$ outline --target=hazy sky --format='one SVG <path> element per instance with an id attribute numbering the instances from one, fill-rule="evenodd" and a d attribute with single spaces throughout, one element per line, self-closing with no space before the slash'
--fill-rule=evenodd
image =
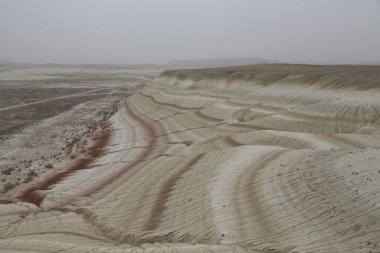
<path id="1" fill-rule="evenodd" d="M 374 0 L 133 0 L 0 0 L 0 58 L 18 62 L 101 63 L 163 63 L 172 59 L 187 59 L 237 57 L 259 57 L 290 62 L 317 63 L 354 63 L 380 61 L 380 1 Z"/>

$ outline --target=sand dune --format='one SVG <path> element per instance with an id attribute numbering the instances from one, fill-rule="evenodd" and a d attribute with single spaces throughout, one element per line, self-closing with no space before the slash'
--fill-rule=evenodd
<path id="1" fill-rule="evenodd" d="M 31 182 L 20 192 L 0 206 L 0 252 L 379 252 L 380 248 L 380 67 L 312 66 L 265 65 L 237 68 L 176 71 L 166 71 L 149 86 L 124 100 L 119 110 L 98 132 L 89 144 L 89 151 L 62 169 L 62 173 L 52 181 L 53 174 Z"/>

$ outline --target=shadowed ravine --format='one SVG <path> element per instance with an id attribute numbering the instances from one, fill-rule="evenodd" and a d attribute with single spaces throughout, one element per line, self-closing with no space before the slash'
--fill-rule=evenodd
<path id="1" fill-rule="evenodd" d="M 0 202 L 0 252 L 254 252 L 379 252 L 380 246 L 380 67 L 281 65 L 263 65 L 245 67 L 199 70 L 167 71 L 149 85 L 123 101 L 118 112 L 99 128 L 86 153 L 55 174 L 30 182 L 12 203 L 6 201 Z"/>

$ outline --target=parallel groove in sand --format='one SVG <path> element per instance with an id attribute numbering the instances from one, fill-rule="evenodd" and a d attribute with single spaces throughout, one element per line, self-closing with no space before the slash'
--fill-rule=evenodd
<path id="1" fill-rule="evenodd" d="M 89 150 L 92 164 L 89 168 L 56 175 L 59 180 L 52 180 L 28 191 L 44 190 L 46 198 L 35 201 L 20 197 L 24 202 L 0 204 L 0 250 L 11 252 L 20 249 L 32 249 L 37 252 L 57 251 L 80 252 L 214 252 L 378 252 L 380 248 L 380 215 L 378 206 L 380 202 L 380 128 L 379 115 L 380 101 L 373 98 L 380 93 L 373 84 L 363 85 L 369 89 L 352 89 L 354 84 L 346 80 L 339 82 L 325 73 L 307 77 L 297 73 L 282 74 L 254 73 L 248 78 L 245 73 L 230 73 L 223 79 L 208 78 L 206 74 L 185 80 L 177 79 L 176 74 L 165 73 L 155 83 L 125 100 L 121 109 L 109 122 L 112 132 L 108 143 L 100 144 L 102 152 L 97 149 Z M 49 246 L 48 250 L 37 246 L 42 242 Z M 246 81 L 239 81 L 238 75 L 244 75 Z"/>

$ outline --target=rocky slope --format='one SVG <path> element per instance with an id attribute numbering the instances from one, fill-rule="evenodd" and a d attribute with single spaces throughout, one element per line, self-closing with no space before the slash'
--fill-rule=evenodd
<path id="1" fill-rule="evenodd" d="M 33 181 L 6 203 L 0 205 L 0 252 L 242 252 L 380 252 L 380 67 L 333 66 L 257 65 L 237 68 L 177 71 L 164 72 L 154 83 L 124 100 L 119 111 L 105 124 L 89 142 L 87 151 L 57 174 Z"/>

